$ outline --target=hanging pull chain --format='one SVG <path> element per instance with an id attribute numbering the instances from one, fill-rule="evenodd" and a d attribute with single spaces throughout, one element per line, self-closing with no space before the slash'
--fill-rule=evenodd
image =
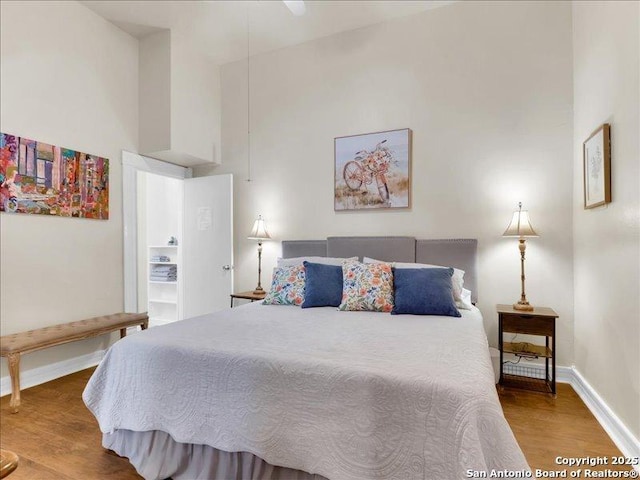
<path id="1" fill-rule="evenodd" d="M 246 20 L 247 32 L 247 68 L 246 66 L 247 74 L 247 177 L 246 181 L 251 183 L 251 125 L 250 112 L 251 114 L 250 106 L 251 102 L 250 97 L 250 2 L 247 2 Z"/>

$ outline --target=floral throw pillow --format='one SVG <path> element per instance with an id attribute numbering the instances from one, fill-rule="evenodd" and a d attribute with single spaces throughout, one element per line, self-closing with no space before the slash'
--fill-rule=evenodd
<path id="1" fill-rule="evenodd" d="M 393 308 L 393 276 L 391 264 L 386 263 L 368 264 L 346 260 L 343 264 L 343 291 L 342 300 L 338 309 L 345 311 L 369 311 L 390 312 Z"/>
<path id="2" fill-rule="evenodd" d="M 303 302 L 304 298 L 305 276 L 305 269 L 303 265 L 294 266 L 278 267 L 274 268 L 271 287 L 263 302 L 266 305 L 293 305 L 300 306 Z"/>

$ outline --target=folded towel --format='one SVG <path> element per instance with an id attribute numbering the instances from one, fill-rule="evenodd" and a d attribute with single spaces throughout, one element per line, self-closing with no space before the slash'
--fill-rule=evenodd
<path id="1" fill-rule="evenodd" d="M 166 266 L 168 267 L 152 267 L 151 272 L 154 273 L 176 273 L 178 268 L 174 267 L 170 267 Z"/>

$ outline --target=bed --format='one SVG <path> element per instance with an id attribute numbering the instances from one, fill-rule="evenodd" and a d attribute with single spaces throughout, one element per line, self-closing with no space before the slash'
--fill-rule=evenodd
<path id="1" fill-rule="evenodd" d="M 530 470 L 503 415 L 495 389 L 493 372 L 480 312 L 474 307 L 463 312 L 460 318 L 338 311 L 333 306 L 305 309 L 255 303 L 147 330 L 114 343 L 87 385 L 83 397 L 103 431 L 103 446 L 127 458 L 145 479 L 195 480 L 200 479 L 467 479 L 469 471 Z M 283 242 L 283 257 L 368 257 L 389 261 L 443 264 L 465 269 L 465 286 L 471 286 L 477 299 L 475 267 L 476 240 L 416 240 L 411 237 L 331 237 L 325 240 Z"/>

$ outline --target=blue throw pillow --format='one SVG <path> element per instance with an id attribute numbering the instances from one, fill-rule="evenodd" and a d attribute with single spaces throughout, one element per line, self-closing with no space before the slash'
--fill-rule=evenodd
<path id="1" fill-rule="evenodd" d="M 339 306 L 341 302 L 342 296 L 343 281 L 342 266 L 328 265 L 313 263 L 305 261 L 303 263 L 305 270 L 305 292 L 304 301 L 300 307 L 305 308 L 327 306 Z"/>
<path id="2" fill-rule="evenodd" d="M 395 304 L 391 314 L 439 315 L 446 316 L 461 317 L 460 313 L 456 307 L 453 296 L 452 277 L 454 268 L 441 268 L 401 269 L 394 269 Z"/>

